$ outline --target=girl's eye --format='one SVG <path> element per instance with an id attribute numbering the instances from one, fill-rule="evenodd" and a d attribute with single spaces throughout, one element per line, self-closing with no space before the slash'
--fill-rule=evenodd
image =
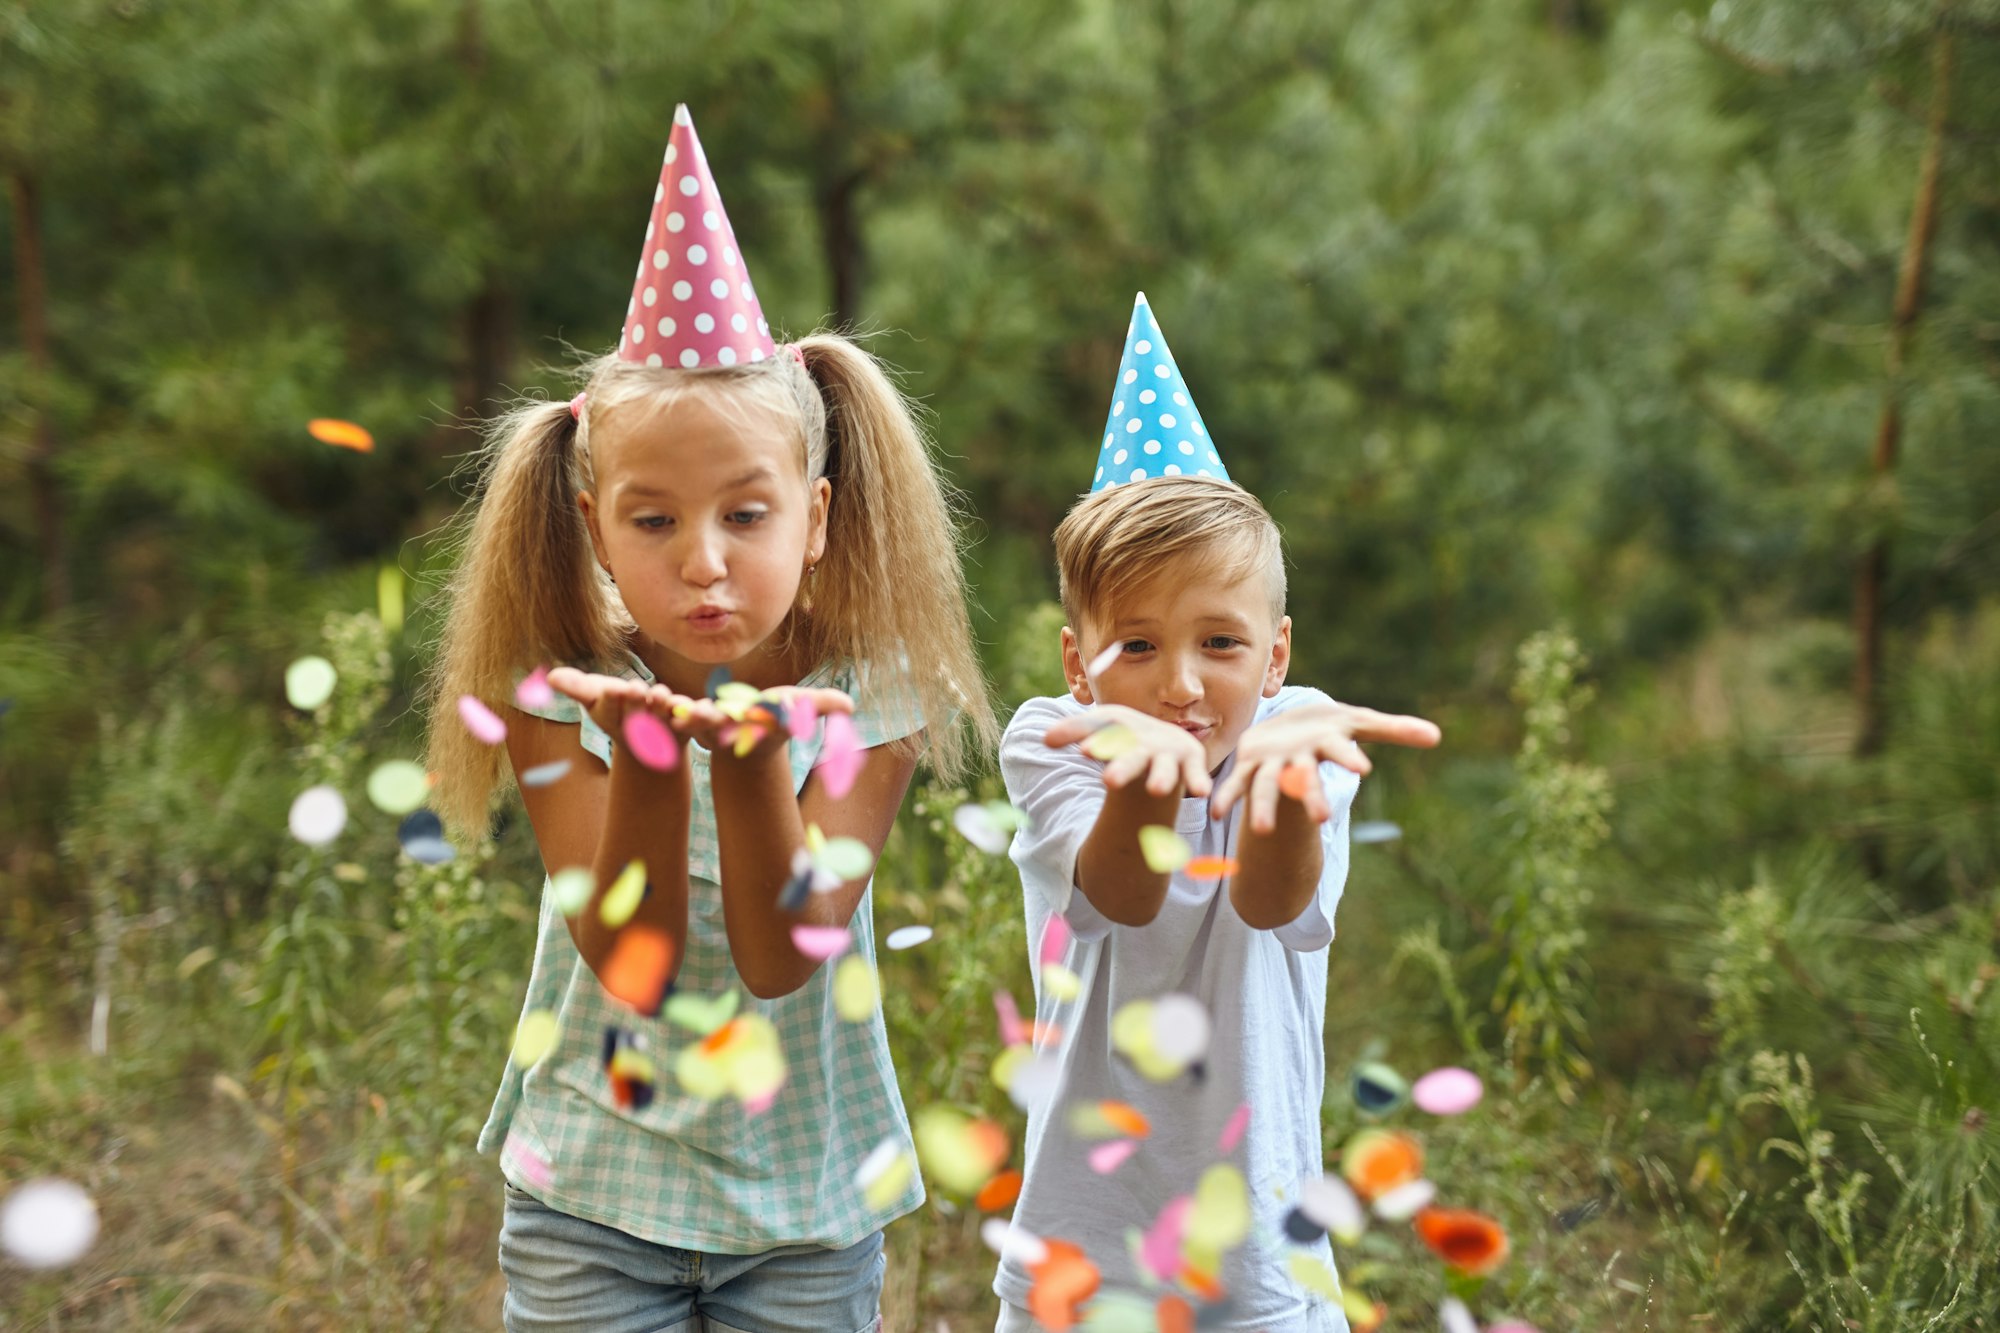
<path id="1" fill-rule="evenodd" d="M 649 531 L 659 531 L 664 530 L 669 521 L 665 516 L 644 516 L 635 520 L 636 526 Z"/>
<path id="2" fill-rule="evenodd" d="M 739 510 L 731 513 L 728 517 L 728 521 L 732 524 L 740 526 L 751 526 L 766 517 L 766 512 L 761 510 Z"/>

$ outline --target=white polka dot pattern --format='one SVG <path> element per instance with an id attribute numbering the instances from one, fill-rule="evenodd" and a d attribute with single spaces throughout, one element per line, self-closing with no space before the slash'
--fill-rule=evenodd
<path id="1" fill-rule="evenodd" d="M 1096 471 L 1090 490 L 1095 491 L 1151 476 L 1188 474 L 1180 464 L 1168 463 L 1164 468 L 1143 466 L 1142 461 L 1161 454 L 1166 445 L 1158 438 L 1133 439 L 1141 430 L 1156 424 L 1159 430 L 1174 433 L 1173 451 L 1192 458 L 1196 448 L 1183 434 L 1207 440 L 1207 432 L 1143 292 L 1137 294 Z M 1194 474 L 1229 479 L 1213 446 L 1204 449 L 1208 465 L 1193 469 Z M 1135 393 L 1140 409 L 1132 409 L 1126 386 L 1138 385 L 1142 379 L 1147 383 Z M 1171 401 L 1176 411 L 1160 411 L 1162 397 Z"/>

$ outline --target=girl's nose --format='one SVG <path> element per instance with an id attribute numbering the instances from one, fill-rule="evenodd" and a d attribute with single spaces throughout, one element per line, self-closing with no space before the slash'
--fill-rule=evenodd
<path id="1" fill-rule="evenodd" d="M 695 587 L 707 587 L 720 580 L 726 572 L 719 540 L 713 536 L 696 534 L 689 537 L 683 552 L 681 573 L 684 581 Z"/>

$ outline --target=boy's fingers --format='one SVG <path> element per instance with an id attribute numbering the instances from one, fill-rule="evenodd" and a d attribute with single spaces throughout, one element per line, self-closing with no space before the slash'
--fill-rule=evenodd
<path id="1" fill-rule="evenodd" d="M 1163 796 L 1173 792 L 1179 784 L 1181 763 L 1174 755 L 1164 752 L 1155 755 L 1150 763 L 1147 776 L 1146 789 L 1152 795 Z"/>
<path id="2" fill-rule="evenodd" d="M 1246 765 L 1239 752 L 1237 764 L 1215 790 L 1210 806 L 1212 817 L 1224 818 L 1240 797 L 1252 770 L 1253 765 Z"/>
<path id="3" fill-rule="evenodd" d="M 1387 715 L 1364 709 L 1356 709 L 1352 736 L 1353 740 L 1394 744 L 1414 748 L 1435 748 L 1441 741 L 1441 729 L 1427 719 L 1409 715 Z"/>
<path id="4" fill-rule="evenodd" d="M 1309 752 L 1293 756 L 1288 765 L 1305 776 L 1299 787 L 1301 803 L 1314 823 L 1324 823 L 1330 814 L 1323 786 L 1319 779 L 1318 756 Z"/>
<path id="5" fill-rule="evenodd" d="M 1108 787 L 1123 788 L 1148 770 L 1154 756 L 1143 750 L 1134 750 L 1121 755 L 1107 764 L 1104 771 L 1104 781 Z"/>
<path id="6" fill-rule="evenodd" d="M 1367 776 L 1372 770 L 1372 762 L 1354 741 L 1347 737 L 1332 737 L 1323 742 L 1319 748 L 1319 755 L 1361 776 Z"/>
<path id="7" fill-rule="evenodd" d="M 1061 720 L 1049 727 L 1044 736 L 1044 743 L 1051 748 L 1059 748 L 1079 741 L 1105 725 L 1105 720 L 1098 710 L 1093 709 Z"/>
<path id="8" fill-rule="evenodd" d="M 1196 797 L 1207 795 L 1213 784 L 1212 779 L 1206 768 L 1205 753 L 1188 755 L 1180 762 L 1187 794 Z"/>
<path id="9" fill-rule="evenodd" d="M 1275 829 L 1277 804 L 1280 794 L 1281 765 L 1272 761 L 1260 765 L 1250 783 L 1248 805 L 1251 831 L 1265 835 Z"/>

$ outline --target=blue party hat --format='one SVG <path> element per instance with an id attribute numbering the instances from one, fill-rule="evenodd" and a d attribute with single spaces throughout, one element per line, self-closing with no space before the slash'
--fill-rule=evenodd
<path id="1" fill-rule="evenodd" d="M 1230 479 L 1142 292 L 1137 295 L 1091 492 L 1126 482 L 1161 476 L 1196 475 Z"/>

